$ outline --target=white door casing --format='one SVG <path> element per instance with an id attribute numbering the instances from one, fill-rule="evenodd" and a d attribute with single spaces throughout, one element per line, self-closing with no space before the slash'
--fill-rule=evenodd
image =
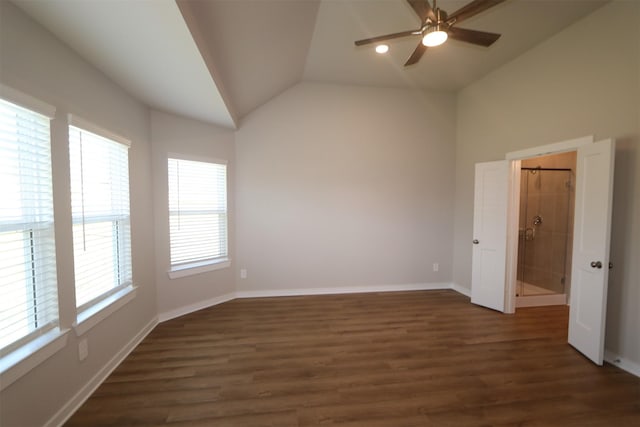
<path id="1" fill-rule="evenodd" d="M 605 140 L 578 148 L 577 155 L 574 236 L 573 245 L 571 303 L 569 325 L 569 343 L 598 365 L 602 365 L 603 361 L 609 262 L 609 249 L 613 188 L 614 154 L 615 146 L 613 140 Z"/>
<path id="2" fill-rule="evenodd" d="M 499 311 L 504 313 L 506 266 L 508 186 L 509 178 L 509 162 L 505 160 L 480 163 L 475 165 L 475 181 L 472 269 L 471 302 L 483 306 Z"/>

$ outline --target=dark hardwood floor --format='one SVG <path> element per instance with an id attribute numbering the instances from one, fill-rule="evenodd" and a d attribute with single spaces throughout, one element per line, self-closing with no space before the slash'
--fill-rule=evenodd
<path id="1" fill-rule="evenodd" d="M 567 344 L 568 308 L 562 306 L 519 309 L 516 315 L 504 315 L 469 304 L 469 299 L 452 291 L 429 291 L 250 299 L 236 300 L 159 324 L 65 425 L 72 426 L 168 425 L 173 426 L 304 426 L 327 425 L 378 427 L 385 426 L 640 426 L 640 379 L 610 365 L 595 366 Z"/>

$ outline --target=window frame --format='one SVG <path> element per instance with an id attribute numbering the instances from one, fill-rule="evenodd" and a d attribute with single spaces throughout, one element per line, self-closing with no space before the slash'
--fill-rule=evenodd
<path id="1" fill-rule="evenodd" d="M 167 272 L 169 279 L 175 279 L 231 267 L 231 259 L 229 253 L 229 167 L 228 160 L 216 158 L 196 156 L 191 156 L 177 153 L 169 152 L 165 164 L 167 168 L 167 226 L 168 232 L 169 268 Z M 224 186 L 225 190 L 224 209 L 224 215 L 225 249 L 224 254 L 219 257 L 194 261 L 189 261 L 173 264 L 171 262 L 171 250 L 172 246 L 171 237 L 171 196 L 170 192 L 171 182 L 171 177 L 169 173 L 169 164 L 170 160 L 197 162 L 213 164 L 219 166 L 224 166 Z"/>
<path id="2" fill-rule="evenodd" d="M 130 140 L 96 125 L 74 114 L 68 114 L 67 127 L 74 127 L 82 131 L 94 134 L 115 143 L 119 143 L 127 148 L 127 157 L 128 205 L 129 209 L 126 218 L 128 229 L 128 251 L 123 251 L 128 257 L 129 279 L 86 301 L 78 306 L 76 297 L 76 320 L 72 325 L 77 335 L 81 336 L 103 320 L 107 318 L 117 310 L 135 298 L 137 291 L 133 276 L 133 257 L 131 229 L 130 165 L 130 155 L 128 151 L 131 147 Z M 111 218 L 100 221 L 99 217 L 85 216 L 85 223 L 93 224 L 102 223 L 110 223 L 114 228 L 123 218 Z M 77 225 L 73 218 L 73 208 L 71 208 L 72 228 L 71 232 L 73 237 L 73 227 Z M 75 267 L 76 257 L 74 252 L 74 289 L 78 290 L 75 281 Z M 114 244 L 120 248 L 127 243 L 117 240 Z M 68 146 L 69 153 L 71 149 L 71 139 L 69 135 Z M 121 264 L 117 263 L 113 267 L 117 269 L 121 268 Z M 72 177 L 70 175 L 70 186 Z"/>
<path id="3" fill-rule="evenodd" d="M 56 320 L 52 323 L 47 321 L 47 327 L 39 328 L 9 344 L 1 349 L 0 356 L 0 391 L 5 389 L 21 377 L 58 352 L 66 346 L 69 329 L 62 329 L 60 325 L 60 305 L 58 301 L 54 308 Z M 56 108 L 49 104 L 27 94 L 0 83 L 0 99 L 45 117 L 49 119 L 49 147 L 52 152 L 52 121 L 56 116 Z M 48 230 L 51 234 L 54 256 L 56 255 L 55 226 L 55 207 L 53 189 L 53 162 L 49 158 L 49 166 L 51 170 L 52 210 L 53 220 L 49 227 L 37 228 L 37 230 Z M 54 274 L 56 295 L 60 285 L 57 280 L 57 274 Z M 23 232 L 34 233 L 35 227 L 29 229 L 17 228 Z M 54 262 L 57 271 L 57 256 Z M 41 282 L 38 287 L 45 286 Z"/>

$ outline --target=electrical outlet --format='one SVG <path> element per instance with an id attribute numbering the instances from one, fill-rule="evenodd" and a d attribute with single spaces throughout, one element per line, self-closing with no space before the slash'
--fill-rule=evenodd
<path id="1" fill-rule="evenodd" d="M 433 270 L 434 272 L 438 272 L 439 268 L 439 264 L 437 263 L 433 263 Z"/>
<path id="2" fill-rule="evenodd" d="M 78 350 L 79 360 L 81 361 L 85 360 L 88 356 L 88 342 L 86 338 L 80 340 L 78 346 Z"/>
<path id="3" fill-rule="evenodd" d="M 247 270 L 245 269 L 241 269 L 240 272 L 240 278 L 242 279 L 246 279 L 247 277 Z"/>

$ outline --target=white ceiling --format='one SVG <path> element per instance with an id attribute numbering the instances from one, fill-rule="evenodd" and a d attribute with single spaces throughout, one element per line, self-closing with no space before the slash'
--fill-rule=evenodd
<path id="1" fill-rule="evenodd" d="M 187 19 L 190 28 L 204 37 L 206 47 L 213 58 L 226 92 L 230 99 L 230 106 L 240 118 L 301 80 L 316 18 L 319 0 L 262 0 L 208 1 L 178 0 L 182 8 L 190 8 L 193 19 Z"/>
<path id="2" fill-rule="evenodd" d="M 66 0 L 31 1 L 14 0 L 15 3 L 121 86 L 150 106 L 232 128 L 251 111 L 300 81 L 309 81 L 392 87 L 411 87 L 440 90 L 458 90 L 521 54 L 604 4 L 609 0 L 509 0 L 462 23 L 461 27 L 501 33 L 502 37 L 491 47 L 483 48 L 452 40 L 439 47 L 429 49 L 418 64 L 408 67 L 402 66 L 419 41 L 415 38 L 398 39 L 390 44 L 392 50 L 385 56 L 376 54 L 371 47 L 354 47 L 354 40 L 395 32 L 418 28 L 421 22 L 404 0 L 178 0 L 179 8 L 173 0 L 96 0 L 83 2 Z M 450 14 L 471 0 L 439 0 L 437 5 Z"/>
<path id="3" fill-rule="evenodd" d="M 138 99 L 152 107 L 228 127 L 235 126 L 230 114 L 204 61 L 174 0 L 128 0 L 124 1 L 108 0 L 41 0 L 37 1 L 15 0 L 14 3 L 114 81 Z"/>
<path id="4" fill-rule="evenodd" d="M 411 86 L 426 89 L 449 90 L 459 90 L 541 42 L 606 2 L 594 0 L 509 0 L 463 22 L 458 27 L 492 32 L 502 34 L 501 38 L 489 48 L 481 47 L 453 40 L 435 48 L 429 48 L 417 64 L 407 67 L 403 65 L 420 41 L 420 37 L 407 37 L 390 42 L 390 52 L 385 55 L 375 54 L 373 46 L 355 47 L 353 41 L 375 36 L 419 28 L 421 22 L 406 1 L 322 1 L 304 73 L 304 80 L 395 87 Z M 437 6 L 451 14 L 471 0 L 439 0 Z"/>

